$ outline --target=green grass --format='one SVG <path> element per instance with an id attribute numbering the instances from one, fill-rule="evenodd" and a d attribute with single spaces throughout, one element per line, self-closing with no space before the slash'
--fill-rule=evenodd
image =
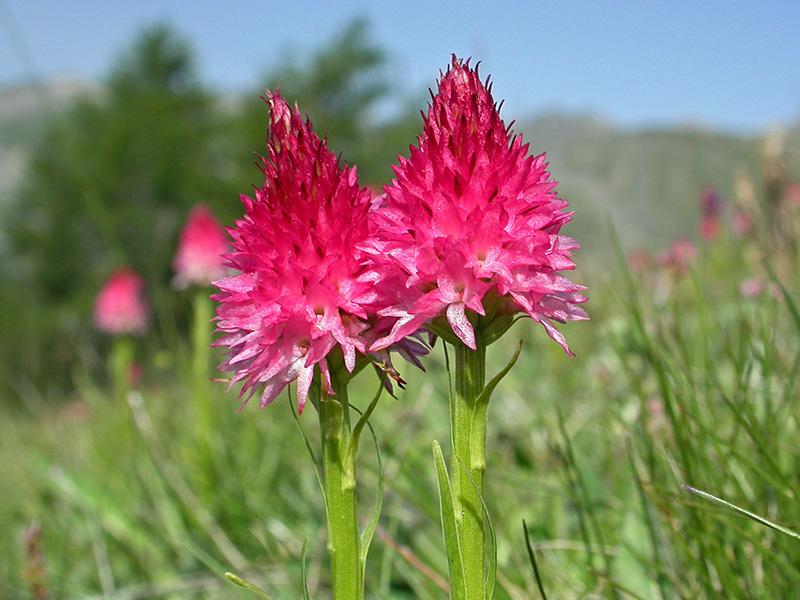
<path id="1" fill-rule="evenodd" d="M 530 599 L 540 594 L 521 525 L 525 520 L 543 589 L 550 598 L 765 598 L 790 597 L 800 584 L 800 541 L 780 530 L 800 528 L 797 374 L 800 370 L 800 319 L 796 310 L 795 261 L 781 263 L 786 292 L 744 299 L 738 289 L 742 278 L 767 275 L 749 243 L 724 240 L 702 250 L 692 270 L 679 276 L 656 268 L 633 278 L 623 267 L 606 265 L 578 278 L 591 283 L 590 322 L 563 327 L 578 357 L 569 360 L 532 322 L 522 321 L 489 350 L 489 377 L 505 365 L 521 338 L 525 347 L 516 367 L 497 387 L 490 408 L 486 499 L 497 537 L 498 577 L 496 599 Z M 0 428 L 0 598 L 34 598 L 22 577 L 26 562 L 21 533 L 32 522 L 42 524 L 45 585 L 53 598 L 256 598 L 223 577 L 230 570 L 279 599 L 302 597 L 303 568 L 311 598 L 327 598 L 328 579 L 321 498 L 313 468 L 285 397 L 262 411 L 253 404 L 238 414 L 235 394 L 214 383 L 205 406 L 192 381 L 188 343 L 147 355 L 142 390 L 116 399 L 101 377 L 76 372 L 74 395 L 59 402 L 29 401 L 26 411 L 3 409 Z M 431 440 L 448 440 L 447 387 L 442 350 L 437 344 L 424 375 L 404 367 L 409 389 L 381 400 L 371 420 L 382 450 L 386 487 L 383 511 L 370 555 L 367 578 L 368 598 L 442 598 L 448 565 L 442 541 Z M 364 442 L 359 456 L 363 517 L 366 521 L 377 485 L 374 449 Z M 374 394 L 373 374 L 365 373 L 356 380 L 350 396 L 364 410 Z M 313 441 L 318 438 L 312 406 L 298 420 Z M 684 487 L 690 486 L 757 515 L 759 520 Z M 210 408 L 215 416 L 212 432 L 206 436 L 203 415 Z"/>

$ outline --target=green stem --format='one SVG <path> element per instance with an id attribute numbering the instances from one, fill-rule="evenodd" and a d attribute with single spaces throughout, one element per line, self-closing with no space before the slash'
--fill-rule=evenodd
<path id="1" fill-rule="evenodd" d="M 210 362 L 211 350 L 210 346 L 211 340 L 211 332 L 212 304 L 207 290 L 204 288 L 197 291 L 194 300 L 194 317 L 192 331 L 192 367 L 195 385 L 205 388 L 209 377 L 208 371 Z"/>
<path id="2" fill-rule="evenodd" d="M 191 335 L 192 351 L 191 359 L 192 379 L 192 388 L 195 404 L 200 412 L 198 423 L 201 435 L 208 440 L 213 426 L 214 414 L 212 410 L 208 392 L 210 359 L 211 359 L 211 320 L 213 312 L 212 305 L 207 289 L 198 289 L 194 298 L 193 309 L 193 319 Z"/>
<path id="3" fill-rule="evenodd" d="M 485 467 L 485 447 L 486 425 L 485 412 L 476 411 L 476 402 L 484 387 L 485 381 L 485 347 L 479 343 L 475 352 L 459 342 L 455 347 L 455 369 L 454 386 L 450 401 L 452 457 L 453 488 L 456 504 L 456 516 L 464 568 L 467 600 L 484 600 L 485 588 L 484 558 L 485 552 L 484 515 L 481 499 Z"/>
<path id="4" fill-rule="evenodd" d="M 112 391 L 115 401 L 124 401 L 130 386 L 131 369 L 134 361 L 134 350 L 133 341 L 128 335 L 119 335 L 114 338 L 111 351 L 109 368 L 112 382 Z"/>
<path id="5" fill-rule="evenodd" d="M 349 408 L 346 382 L 333 377 L 335 397 L 329 397 L 324 393 L 319 396 L 319 416 L 322 441 L 323 477 L 328 529 L 328 549 L 330 555 L 334 600 L 359 600 L 364 598 L 363 578 L 360 560 L 360 539 L 357 520 L 356 501 L 356 489 L 351 478 L 346 476 L 346 471 L 355 475 L 354 455 L 349 456 L 347 450 L 351 434 L 349 418 Z"/>

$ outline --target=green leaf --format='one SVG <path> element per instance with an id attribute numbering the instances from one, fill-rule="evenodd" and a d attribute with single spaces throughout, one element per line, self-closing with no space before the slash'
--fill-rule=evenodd
<path id="1" fill-rule="evenodd" d="M 304 442 L 305 446 L 314 466 L 314 470 L 323 499 L 323 504 L 325 507 L 327 514 L 327 502 L 325 496 L 325 489 L 320 471 L 320 462 L 313 450 L 309 439 L 300 423 L 298 414 L 292 401 L 291 390 L 291 386 L 287 386 L 287 392 L 289 405 L 295 422 Z"/>
<path id="2" fill-rule="evenodd" d="M 688 485 L 684 484 L 682 487 L 687 491 L 717 504 L 721 505 L 765 526 L 800 541 L 800 533 L 777 524 L 767 519 L 722 499 L 711 494 Z"/>
<path id="3" fill-rule="evenodd" d="M 540 573 L 533 548 L 529 536 L 529 534 L 526 522 L 523 519 L 523 525 L 524 537 L 529 559 L 531 564 L 539 592 L 543 600 L 547 600 L 547 596 L 542 582 Z"/>
<path id="4" fill-rule="evenodd" d="M 490 397 L 494 390 L 515 364 L 520 356 L 524 342 L 520 340 L 512 357 L 503 369 L 499 372 L 486 384 L 476 400 L 473 409 L 470 428 L 470 469 L 485 469 L 485 425 Z"/>
<path id="5" fill-rule="evenodd" d="M 42 472 L 44 478 L 58 495 L 83 510 L 97 520 L 103 529 L 119 542 L 134 549 L 139 554 L 146 554 L 157 555 L 159 550 L 157 543 L 142 532 L 142 528 L 132 521 L 129 516 L 105 490 L 87 481 L 83 481 L 74 477 L 58 466 L 46 466 Z"/>
<path id="6" fill-rule="evenodd" d="M 272 597 L 263 589 L 256 585 L 231 572 L 227 572 L 223 574 L 229 581 L 253 593 L 258 596 L 267 600 L 271 600 Z"/>
<path id="7" fill-rule="evenodd" d="M 488 555 L 488 568 L 485 576 L 484 595 L 485 600 L 490 600 L 493 598 L 497 575 L 497 540 L 496 535 L 490 515 L 482 494 L 475 481 L 469 469 L 462 463 L 463 471 L 467 476 L 481 504 L 485 518 L 485 522 L 488 528 L 490 539 L 491 548 L 487 549 Z"/>
<path id="8" fill-rule="evenodd" d="M 766 263 L 767 270 L 774 283 L 778 286 L 783 296 L 790 313 L 793 322 L 798 330 L 800 331 L 800 311 L 797 306 L 788 290 L 780 280 L 772 267 L 769 263 Z"/>
<path id="9" fill-rule="evenodd" d="M 491 547 L 488 551 L 488 567 L 486 577 L 486 583 L 484 587 L 486 600 L 492 600 L 497 577 L 497 540 L 495 531 L 487 509 L 483 500 L 482 496 L 478 493 L 485 515 L 485 522 L 488 528 L 491 543 Z"/>
<path id="10" fill-rule="evenodd" d="M 346 449 L 343 464 L 343 486 L 347 489 L 354 489 L 356 484 L 355 479 L 355 463 L 359 440 L 364 427 L 367 423 L 369 418 L 377 405 L 384 388 L 383 383 L 379 381 L 378 389 L 373 399 L 365 411 L 361 415 L 353 429 Z"/>
<path id="11" fill-rule="evenodd" d="M 372 513 L 361 535 L 361 550 L 362 578 L 365 577 L 366 564 L 368 552 L 378 524 L 382 510 L 384 487 L 384 472 L 380 449 L 374 430 L 369 422 L 366 423 L 373 441 L 376 453 L 378 470 L 378 487 L 376 494 L 375 502 Z"/>
<path id="12" fill-rule="evenodd" d="M 433 457 L 437 476 L 437 482 L 440 501 L 440 516 L 448 561 L 451 596 L 451 600 L 464 600 L 466 596 L 464 568 L 454 506 L 455 504 L 451 484 L 442 452 L 439 442 L 434 440 L 432 444 Z"/>
<path id="13" fill-rule="evenodd" d="M 310 596 L 308 588 L 307 577 L 306 562 L 308 546 L 308 537 L 304 538 L 304 539 L 301 551 L 301 574 L 303 594 L 303 600 L 310 600 Z"/>

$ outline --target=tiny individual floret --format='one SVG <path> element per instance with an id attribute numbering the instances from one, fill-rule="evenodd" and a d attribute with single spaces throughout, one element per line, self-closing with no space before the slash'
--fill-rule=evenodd
<path id="1" fill-rule="evenodd" d="M 144 332 L 147 326 L 148 312 L 147 305 L 143 297 L 144 283 L 140 276 L 131 270 L 124 268 L 113 273 L 97 297 L 95 306 L 94 317 L 95 325 L 105 333 L 116 335 L 123 334 L 139 334 Z"/>
<path id="2" fill-rule="evenodd" d="M 376 238 L 368 249 L 376 262 L 401 273 L 405 289 L 397 294 L 397 301 L 380 313 L 396 320 L 391 333 L 376 342 L 373 348 L 383 348 L 426 326 L 438 333 L 449 331 L 469 348 L 476 348 L 476 334 L 487 344 L 511 323 L 511 315 L 522 312 L 536 321 L 569 353 L 566 341 L 552 323 L 589 318 L 578 305 L 586 300 L 581 293 L 585 288 L 566 279 L 558 272 L 575 268 L 571 256 L 579 245 L 559 232 L 573 214 L 565 211 L 568 203 L 557 196 L 544 155 L 529 155 L 529 146 L 503 122 L 491 94 L 491 86 L 480 81 L 477 68 L 453 57 L 451 66 L 442 77 L 424 120 L 424 129 L 408 158 L 400 157 L 393 182 L 385 188 L 386 197 L 371 218 Z"/>
<path id="3" fill-rule="evenodd" d="M 192 210 L 180 237 L 178 249 L 173 262 L 173 267 L 176 273 L 174 281 L 176 287 L 182 288 L 192 285 L 205 286 L 225 275 L 223 254 L 227 251 L 227 242 L 224 230 L 209 209 L 203 205 L 197 205 Z"/>

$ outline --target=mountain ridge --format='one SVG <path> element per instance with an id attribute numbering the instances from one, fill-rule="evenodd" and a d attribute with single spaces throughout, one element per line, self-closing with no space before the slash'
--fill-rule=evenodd
<path id="1" fill-rule="evenodd" d="M 611 218 L 626 246 L 662 247 L 676 237 L 694 234 L 697 215 L 697 199 L 704 186 L 713 185 L 725 196 L 731 197 L 734 171 L 741 169 L 757 181 L 763 135 L 745 134 L 686 122 L 633 127 L 620 125 L 596 113 L 586 112 L 578 113 L 551 109 L 516 121 L 515 130 L 520 131 L 535 153 L 546 152 L 553 176 L 559 183 L 559 192 L 578 213 L 570 232 L 593 245 L 598 238 L 597 225 Z M 46 116 L 62 111 L 81 95 L 100 96 L 104 90 L 101 85 L 78 78 L 66 77 L 36 85 L 17 84 L 0 88 L 0 204 L 6 202 L 23 175 L 27 155 L 47 120 Z M 786 145 L 791 164 L 796 165 L 800 154 L 800 121 L 786 127 Z"/>

